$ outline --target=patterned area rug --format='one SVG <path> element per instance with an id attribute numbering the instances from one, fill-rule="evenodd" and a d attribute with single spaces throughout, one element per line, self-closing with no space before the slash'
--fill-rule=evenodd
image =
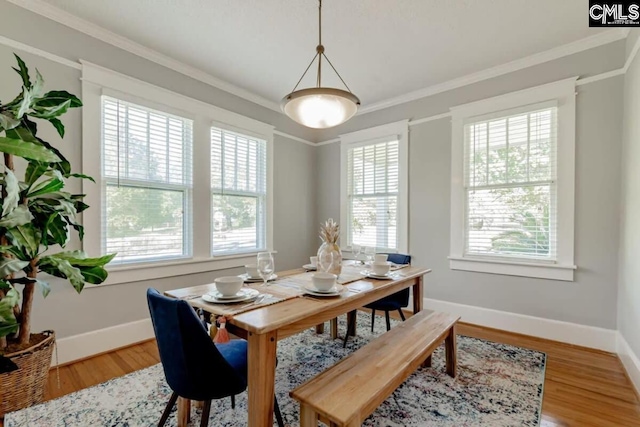
<path id="1" fill-rule="evenodd" d="M 467 337 L 461 335 L 458 340 L 458 377 L 454 380 L 445 374 L 443 346 L 434 353 L 432 368 L 421 368 L 415 373 L 367 419 L 363 425 L 381 427 L 418 426 L 492 426 L 539 426 L 546 358 L 544 353 Z M 5 427 L 104 426 L 137 427 L 156 425 L 170 394 L 160 364 L 6 416 Z M 385 331 L 383 318 L 377 319 L 375 332 L 371 334 L 368 327 L 371 318 L 365 313 L 358 313 L 358 337 L 350 339 L 347 349 L 342 349 L 342 340 L 331 340 L 327 334 L 317 336 L 312 329 L 279 342 L 276 392 L 286 424 L 298 427 L 298 404 L 289 398 L 288 392 Z M 216 427 L 247 426 L 247 396 L 246 392 L 238 396 L 236 410 L 230 408 L 230 399 L 213 401 L 209 426 Z M 200 425 L 200 412 L 192 409 L 192 425 Z M 165 425 L 176 426 L 176 409 Z M 342 315 L 340 326 L 341 333 L 347 328 Z"/>

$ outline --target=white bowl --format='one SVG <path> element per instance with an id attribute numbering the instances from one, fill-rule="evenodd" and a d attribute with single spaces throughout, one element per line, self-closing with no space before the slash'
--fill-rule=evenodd
<path id="1" fill-rule="evenodd" d="M 372 270 L 375 275 L 382 276 L 386 275 L 390 270 L 390 265 L 385 261 L 383 262 L 374 262 L 372 265 Z"/>
<path id="2" fill-rule="evenodd" d="M 374 257 L 374 262 L 377 263 L 383 263 L 387 262 L 388 256 L 388 254 L 375 254 Z"/>
<path id="3" fill-rule="evenodd" d="M 328 291 L 335 286 L 336 282 L 337 276 L 334 274 L 324 272 L 315 273 L 312 277 L 312 281 L 315 288 L 320 291 Z"/>
<path id="4" fill-rule="evenodd" d="M 246 274 L 250 277 L 249 278 L 255 279 L 260 278 L 260 275 L 256 264 L 247 264 L 249 265 L 245 265 Z"/>
<path id="5" fill-rule="evenodd" d="M 225 276 L 214 279 L 214 282 L 218 291 L 224 296 L 233 296 L 237 294 L 240 290 L 243 284 L 243 279 L 237 276 Z"/>

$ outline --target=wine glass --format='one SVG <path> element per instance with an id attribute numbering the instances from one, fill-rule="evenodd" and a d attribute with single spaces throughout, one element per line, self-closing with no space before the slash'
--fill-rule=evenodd
<path id="1" fill-rule="evenodd" d="M 357 264 L 360 264 L 361 263 L 359 259 L 360 254 L 362 249 L 360 245 L 353 244 L 352 247 L 352 253 L 354 257 L 354 258 L 357 262 Z"/>
<path id="2" fill-rule="evenodd" d="M 374 259 L 375 253 L 375 247 L 366 247 L 365 249 L 365 253 L 366 259 L 369 264 L 372 264 Z"/>
<path id="3" fill-rule="evenodd" d="M 274 261 L 271 252 L 262 252 L 257 254 L 257 266 L 258 272 L 261 277 L 264 281 L 262 286 L 266 286 L 269 279 L 272 275 L 275 269 L 274 265 Z"/>

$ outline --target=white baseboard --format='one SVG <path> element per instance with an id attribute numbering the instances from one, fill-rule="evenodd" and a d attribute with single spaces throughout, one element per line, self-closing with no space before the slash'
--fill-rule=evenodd
<path id="1" fill-rule="evenodd" d="M 425 309 L 447 312 L 461 316 L 461 321 L 487 327 L 533 336 L 606 351 L 611 352 L 616 352 L 617 331 L 601 328 L 519 314 L 431 299 L 425 298 L 424 305 Z"/>
<path id="2" fill-rule="evenodd" d="M 155 336 L 150 318 L 141 320 L 102 329 L 59 339 L 57 341 L 58 364 L 62 364 L 92 356 L 149 339 Z M 56 365 L 56 356 L 54 351 L 52 363 L 52 367 Z"/>
<path id="3" fill-rule="evenodd" d="M 617 332 L 617 349 L 616 351 L 626 370 L 630 379 L 639 395 L 640 395 L 640 359 L 633 351 L 621 333 Z"/>

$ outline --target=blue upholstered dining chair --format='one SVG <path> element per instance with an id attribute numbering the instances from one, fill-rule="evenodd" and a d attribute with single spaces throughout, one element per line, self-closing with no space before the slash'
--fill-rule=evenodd
<path id="1" fill-rule="evenodd" d="M 247 342 L 243 340 L 235 340 L 222 344 L 214 344 L 202 323 L 191 306 L 186 301 L 165 297 L 154 289 L 147 289 L 147 299 L 162 364 L 167 382 L 173 392 L 159 422 L 158 427 L 164 426 L 178 397 L 204 402 L 200 427 L 207 427 L 212 399 L 232 397 L 232 407 L 235 407 L 234 396 L 247 389 Z M 284 426 L 277 402 L 274 396 L 276 417 L 279 427 Z"/>
<path id="2" fill-rule="evenodd" d="M 405 318 L 402 308 L 408 307 L 409 302 L 410 288 L 406 288 L 396 293 L 364 306 L 372 310 L 371 317 L 371 332 L 373 332 L 375 324 L 375 314 L 376 310 L 385 312 L 386 328 L 388 332 L 390 329 L 390 312 L 397 310 L 404 322 Z M 411 256 L 402 254 L 388 254 L 388 261 L 392 262 L 398 265 L 411 264 Z M 346 347 L 349 335 L 355 332 L 356 315 L 354 312 L 353 316 L 348 316 L 348 323 L 345 335 L 343 347 Z"/>

